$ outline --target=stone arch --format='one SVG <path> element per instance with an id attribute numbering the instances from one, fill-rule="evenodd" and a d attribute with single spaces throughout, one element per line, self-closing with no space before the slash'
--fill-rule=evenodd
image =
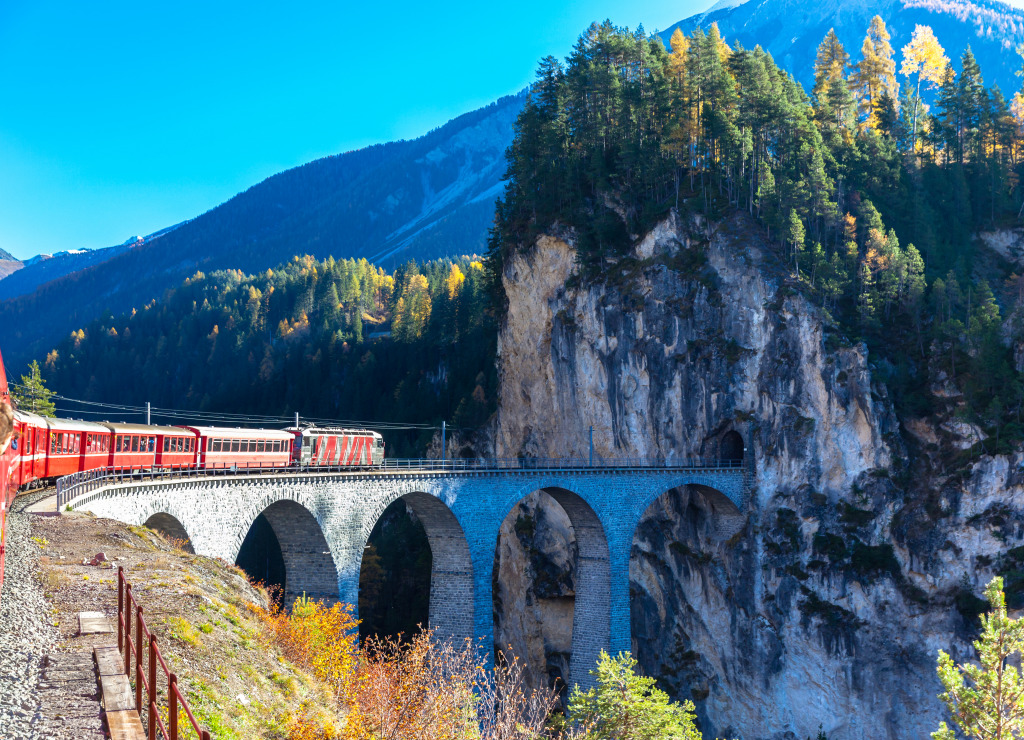
<path id="1" fill-rule="evenodd" d="M 631 525 L 628 532 L 629 541 L 633 537 L 636 526 L 647 509 L 660 497 L 672 489 L 687 486 L 693 486 L 708 498 L 716 514 L 731 518 L 743 515 L 740 506 L 744 503 L 740 498 L 740 491 L 724 490 L 731 481 L 722 477 L 717 477 L 713 474 L 695 473 L 675 476 L 669 476 L 652 481 L 652 485 L 641 495 L 632 497 L 631 506 Z M 735 477 L 740 473 L 734 473 Z"/>
<path id="2" fill-rule="evenodd" d="M 608 540 L 604 525 L 593 506 L 583 496 L 567 487 L 571 481 L 546 482 L 541 480 L 540 485 L 531 485 L 518 490 L 516 496 L 510 497 L 499 512 L 502 523 L 521 500 L 535 491 L 541 490 L 555 500 L 567 515 L 576 540 L 577 550 L 576 581 L 573 611 L 572 642 L 567 685 L 578 685 L 585 689 L 591 685 L 590 671 L 597 663 L 600 651 L 609 649 L 611 628 L 611 570 Z M 499 544 L 497 540 L 493 543 L 496 549 Z"/>
<path id="3" fill-rule="evenodd" d="M 411 490 L 382 498 L 363 522 L 361 542 L 364 550 L 374 526 L 387 508 L 400 498 L 409 506 L 423 525 L 431 551 L 431 571 L 428 625 L 438 640 L 451 640 L 455 645 L 473 639 L 475 619 L 474 602 L 474 571 L 469 545 L 462 526 L 446 502 L 437 496 L 423 491 Z"/>
<path id="4" fill-rule="evenodd" d="M 144 521 L 144 526 L 157 532 L 167 538 L 180 544 L 183 550 L 190 553 L 195 553 L 191 539 L 183 524 L 174 515 L 164 512 L 156 512 Z"/>
<path id="5" fill-rule="evenodd" d="M 284 563 L 285 580 L 283 598 L 284 607 L 290 607 L 298 597 L 304 596 L 330 604 L 336 603 L 340 598 L 338 572 L 331 549 L 328 543 L 321 518 L 288 491 L 283 491 L 278 494 L 268 494 L 248 508 L 233 542 L 232 560 L 236 560 L 247 534 L 258 516 L 262 515 L 269 524 L 279 545 Z"/>

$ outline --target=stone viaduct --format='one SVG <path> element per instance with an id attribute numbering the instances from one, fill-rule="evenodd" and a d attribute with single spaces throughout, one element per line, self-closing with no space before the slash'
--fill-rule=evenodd
<path id="1" fill-rule="evenodd" d="M 569 682 L 587 686 L 600 649 L 614 653 L 631 648 L 628 568 L 634 530 L 648 506 L 671 488 L 690 485 L 702 487 L 717 514 L 733 521 L 745 505 L 748 472 L 743 467 L 679 467 L 539 469 L 443 471 L 386 469 L 370 472 L 235 474 L 212 477 L 177 477 L 140 481 L 110 480 L 67 486 L 60 500 L 75 509 L 137 525 L 145 524 L 188 539 L 197 553 L 234 562 L 254 520 L 263 513 L 277 537 L 285 563 L 285 600 L 301 595 L 358 604 L 358 583 L 363 552 L 373 527 L 386 507 L 401 497 L 424 525 L 432 553 L 429 624 L 441 638 L 479 640 L 489 652 L 493 645 L 492 570 L 501 524 L 518 502 L 536 490 L 546 491 L 565 509 L 579 544 Z"/>

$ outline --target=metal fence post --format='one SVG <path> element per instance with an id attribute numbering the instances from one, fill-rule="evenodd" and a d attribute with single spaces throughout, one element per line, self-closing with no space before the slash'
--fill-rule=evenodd
<path id="1" fill-rule="evenodd" d="M 176 690 L 177 692 L 177 678 L 175 674 L 171 673 L 168 679 L 168 695 L 169 709 L 168 720 L 170 736 L 170 740 L 177 740 L 178 736 L 177 730 L 178 712 Z"/>
<path id="2" fill-rule="evenodd" d="M 149 701 L 147 723 L 149 740 L 156 740 L 156 734 L 157 724 L 156 720 L 157 708 L 156 701 L 157 697 L 156 690 L 156 636 L 151 634 L 149 642 L 149 654 L 148 658 L 149 678 Z"/>
<path id="3" fill-rule="evenodd" d="M 142 640 L 143 608 L 137 605 L 136 620 L 136 642 L 135 646 L 136 660 L 135 681 L 136 679 L 136 710 L 141 711 L 142 705 L 143 683 L 144 676 L 142 666 Z"/>
<path id="4" fill-rule="evenodd" d="M 123 616 L 124 620 L 124 650 L 123 652 L 125 675 L 131 679 L 131 617 L 128 615 L 135 613 L 132 609 L 132 588 L 131 584 L 126 582 L 125 587 L 125 608 Z"/>
<path id="5" fill-rule="evenodd" d="M 123 586 L 124 582 L 123 571 L 123 566 L 118 565 L 118 591 L 117 602 L 118 606 L 117 617 L 118 624 L 117 639 L 117 645 L 120 650 L 122 646 L 122 637 L 123 633 L 122 626 L 123 600 Z"/>

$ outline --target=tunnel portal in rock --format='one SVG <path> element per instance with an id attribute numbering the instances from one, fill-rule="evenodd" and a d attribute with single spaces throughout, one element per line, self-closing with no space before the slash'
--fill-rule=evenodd
<path id="1" fill-rule="evenodd" d="M 734 463 L 740 463 L 744 460 L 745 454 L 745 446 L 744 441 L 740 433 L 734 430 L 729 430 L 722 438 L 720 445 L 720 456 L 723 461 Z"/>
<path id="2" fill-rule="evenodd" d="M 191 553 L 195 552 L 189 535 L 182 523 L 173 515 L 161 512 L 152 515 L 145 521 L 144 526 L 159 533 L 167 539 L 174 545 L 187 552 Z"/>

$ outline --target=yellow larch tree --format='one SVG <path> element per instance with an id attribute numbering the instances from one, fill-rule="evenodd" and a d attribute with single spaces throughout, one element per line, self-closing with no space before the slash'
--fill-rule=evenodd
<path id="1" fill-rule="evenodd" d="M 917 124 L 921 106 L 920 92 L 923 81 L 934 88 L 942 82 L 943 75 L 950 61 L 931 28 L 925 25 L 916 25 L 911 41 L 902 48 L 903 59 L 901 73 L 909 79 L 914 75 L 917 76 L 912 116 L 912 150 L 916 151 L 917 131 Z"/>

